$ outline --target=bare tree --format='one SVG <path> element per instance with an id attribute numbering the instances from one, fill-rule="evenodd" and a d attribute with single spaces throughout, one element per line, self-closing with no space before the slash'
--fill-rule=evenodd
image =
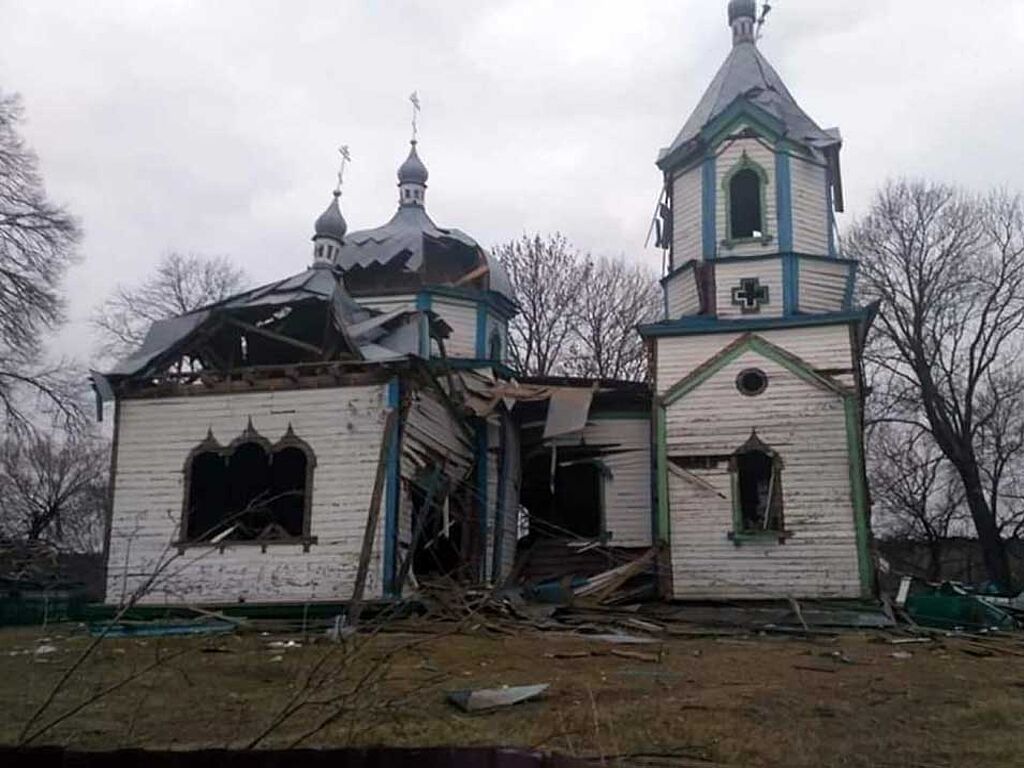
<path id="1" fill-rule="evenodd" d="M 566 367 L 570 374 L 586 377 L 638 381 L 647 379 L 647 356 L 636 326 L 656 320 L 662 308 L 662 299 L 655 275 L 641 265 L 629 263 L 621 257 L 617 259 L 603 258 L 589 264 L 588 277 L 577 286 L 579 293 L 578 319 L 575 328 Z"/>
<path id="2" fill-rule="evenodd" d="M 1003 474 L 992 452 L 994 430 L 1006 414 L 1000 403 L 1019 401 L 1024 391 L 1024 375 L 1018 362 L 1024 335 L 1024 212 L 1020 197 L 998 192 L 982 199 L 947 186 L 896 181 L 882 189 L 867 216 L 854 227 L 847 241 L 847 254 L 860 260 L 865 292 L 882 300 L 882 310 L 869 342 L 866 357 L 884 420 L 909 425 L 927 432 L 959 476 L 990 579 L 1008 589 L 1013 584 L 999 520 Z"/>
<path id="3" fill-rule="evenodd" d="M 141 344 L 149 327 L 154 321 L 187 313 L 224 299 L 242 291 L 248 284 L 248 277 L 225 256 L 208 257 L 192 254 L 169 253 L 161 260 L 154 275 L 135 286 L 118 286 L 110 297 L 101 303 L 94 312 L 92 323 L 102 335 L 100 349 L 102 354 L 117 358 L 127 355 Z"/>
<path id="4" fill-rule="evenodd" d="M 562 234 L 556 233 L 543 238 L 539 235 L 525 236 L 493 249 L 508 273 L 522 311 L 511 322 L 509 337 L 509 350 L 516 368 L 527 375 L 545 376 L 558 372 L 580 316 L 581 304 L 581 289 L 590 277 L 590 266 Z"/>
<path id="5" fill-rule="evenodd" d="M 31 417 L 25 397 L 34 395 L 66 417 L 73 419 L 79 415 L 78 403 L 60 366 L 44 367 L 42 340 L 45 334 L 59 326 L 64 320 L 61 281 L 67 269 L 75 260 L 80 231 L 74 218 L 64 209 L 48 200 L 38 168 L 38 160 L 17 131 L 24 116 L 20 98 L 0 91 L 0 406 L 5 427 L 27 427 Z"/>
<path id="6" fill-rule="evenodd" d="M 871 428 L 868 443 L 868 463 L 872 486 L 876 527 L 890 538 L 924 543 L 929 553 L 928 578 L 933 581 L 941 580 L 944 543 L 951 537 L 963 532 L 969 524 L 969 517 L 965 508 L 963 487 L 953 468 L 928 433 L 911 427 L 880 422 Z"/>
<path id="7" fill-rule="evenodd" d="M 99 552 L 102 545 L 102 529 L 107 501 L 107 469 L 109 449 L 104 442 L 79 434 L 60 438 L 39 432 L 25 435 L 12 435 L 0 448 L 0 530 L 5 538 L 17 541 L 45 542 L 59 549 L 80 552 Z"/>

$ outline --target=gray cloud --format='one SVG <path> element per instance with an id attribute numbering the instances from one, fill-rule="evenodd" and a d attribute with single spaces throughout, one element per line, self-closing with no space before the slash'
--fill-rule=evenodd
<path id="1" fill-rule="evenodd" d="M 22 92 L 28 112 L 27 136 L 39 154 L 49 191 L 83 218 L 83 263 L 69 275 L 71 323 L 58 346 L 83 356 L 91 335 L 85 323 L 91 308 L 117 282 L 138 279 L 169 249 L 229 254 L 257 279 L 272 279 L 307 265 L 312 221 L 329 200 L 338 144 L 349 143 L 354 153 L 342 205 L 352 228 L 375 226 L 391 215 L 395 202 L 395 170 L 403 158 L 409 133 L 408 93 L 418 88 L 423 102 L 421 153 L 432 172 L 428 208 L 439 223 L 463 228 L 485 243 L 497 243 L 525 231 L 558 229 L 583 248 L 659 263 L 659 254 L 642 246 L 661 180 L 653 162 L 659 148 L 670 142 L 729 50 L 724 0 L 585 0 L 213 2 L 183 0 L 63 3 L 0 0 L 0 88 Z M 920 175 L 981 187 L 1019 184 L 1018 127 L 1024 117 L 1024 4 L 1013 0 L 872 0 L 860 3 L 777 0 L 761 45 L 806 110 L 823 126 L 839 125 L 845 135 L 844 167 L 851 211 L 863 211 L 875 187 L 889 176 Z"/>

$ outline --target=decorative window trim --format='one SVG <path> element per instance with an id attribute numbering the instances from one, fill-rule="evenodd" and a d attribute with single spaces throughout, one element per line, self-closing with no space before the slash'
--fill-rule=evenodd
<path id="1" fill-rule="evenodd" d="M 774 544 L 784 545 L 795 534 L 785 528 L 784 489 L 782 482 L 782 473 L 784 469 L 784 463 L 777 451 L 761 441 L 755 429 L 746 443 L 734 452 L 729 461 L 732 501 L 733 529 L 727 533 L 727 538 L 737 546 L 747 543 Z M 780 522 L 779 528 L 749 529 L 745 526 L 742 505 L 739 466 L 739 457 L 744 454 L 758 451 L 772 458 L 773 481 L 774 487 L 772 495 L 778 494 L 778 515 Z M 771 511 L 766 511 L 766 515 L 770 515 Z M 772 505 L 772 499 L 767 502 Z"/>
<path id="2" fill-rule="evenodd" d="M 220 445 L 209 428 L 203 441 L 189 452 L 183 469 L 184 485 L 182 508 L 177 540 L 173 545 L 179 552 L 194 548 L 216 548 L 223 552 L 226 548 L 242 546 L 250 547 L 259 546 L 265 553 L 268 547 L 301 545 L 304 552 L 309 552 L 310 546 L 318 543 L 318 538 L 311 534 L 312 497 L 314 474 L 317 462 L 315 453 L 310 445 L 295 434 L 290 422 L 285 433 L 276 443 L 272 443 L 255 429 L 250 416 L 244 431 L 226 446 Z M 190 539 L 188 534 L 189 518 L 189 504 L 192 493 L 194 459 L 201 454 L 210 453 L 223 457 L 228 464 L 233 454 L 240 446 L 254 442 L 263 449 L 272 465 L 275 456 L 288 449 L 297 449 L 304 454 L 306 461 L 305 484 L 303 490 L 303 514 L 301 535 L 270 539 L 246 539 L 236 540 L 226 539 L 216 542 Z"/>
<path id="3" fill-rule="evenodd" d="M 755 244 L 766 246 L 774 242 L 774 237 L 770 231 L 767 204 L 767 192 L 769 184 L 769 177 L 765 169 L 759 164 L 750 158 L 745 149 L 740 158 L 723 177 L 722 186 L 724 196 L 725 222 L 725 229 L 726 237 L 719 242 L 722 247 L 729 249 L 748 244 Z M 759 188 L 762 225 L 762 235 L 758 237 L 732 238 L 731 183 L 735 175 L 745 170 L 753 170 L 760 180 Z"/>

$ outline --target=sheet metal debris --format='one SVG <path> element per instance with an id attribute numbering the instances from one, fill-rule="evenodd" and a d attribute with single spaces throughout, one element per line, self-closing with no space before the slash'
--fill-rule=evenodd
<path id="1" fill-rule="evenodd" d="M 466 712 L 478 712 L 508 707 L 538 698 L 548 690 L 550 683 L 524 686 L 506 687 L 487 689 L 469 689 L 450 692 L 447 696 L 449 702 Z"/>

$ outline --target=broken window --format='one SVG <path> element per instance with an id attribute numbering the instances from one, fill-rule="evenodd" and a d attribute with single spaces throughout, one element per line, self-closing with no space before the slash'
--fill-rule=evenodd
<path id="1" fill-rule="evenodd" d="M 754 433 L 747 444 L 733 457 L 735 526 L 738 533 L 783 532 L 783 502 L 781 480 L 781 461 L 779 455 L 763 444 Z"/>
<path id="2" fill-rule="evenodd" d="M 531 532 L 546 538 L 573 538 L 596 539 L 604 536 L 604 483 L 609 474 L 606 465 L 593 457 L 592 449 L 559 448 L 553 457 L 550 449 L 545 449 L 534 454 L 527 459 L 523 474 L 522 503 L 529 512 Z"/>
<path id="3" fill-rule="evenodd" d="M 500 362 L 502 359 L 502 341 L 500 332 L 496 329 L 492 331 L 489 340 L 489 349 L 490 355 L 489 359 L 496 362 Z"/>
<path id="4" fill-rule="evenodd" d="M 295 435 L 290 425 L 284 437 L 275 446 L 257 433 L 251 424 L 230 446 L 221 447 L 210 433 L 205 441 L 193 451 L 185 466 L 186 492 L 182 531 L 182 541 L 192 543 L 215 541 L 309 541 L 309 522 L 314 456 L 309 446 Z"/>
<path id="5" fill-rule="evenodd" d="M 731 231 L 729 236 L 735 240 L 759 237 L 763 236 L 761 178 L 753 168 L 744 168 L 733 175 L 729 182 L 729 196 Z"/>

